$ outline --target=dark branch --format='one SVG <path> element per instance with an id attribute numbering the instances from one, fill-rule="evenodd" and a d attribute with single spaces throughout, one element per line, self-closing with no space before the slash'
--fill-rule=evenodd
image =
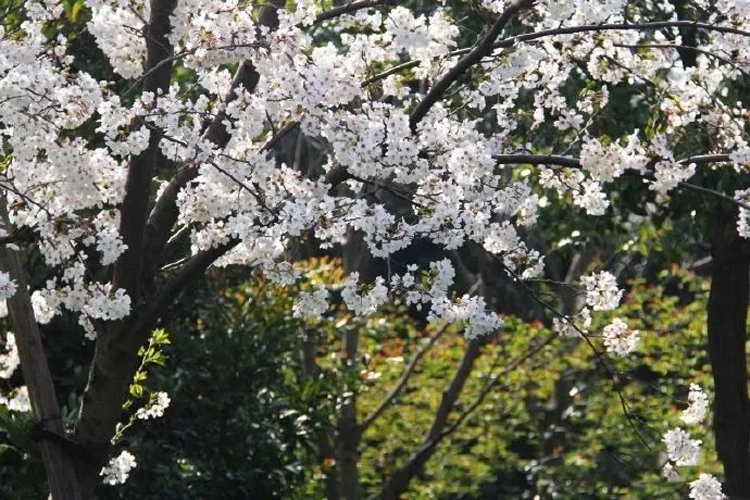
<path id="1" fill-rule="evenodd" d="M 410 481 L 419 471 L 434 453 L 438 445 L 448 436 L 457 430 L 465 420 L 484 400 L 489 393 L 496 387 L 503 377 L 511 372 L 539 352 L 556 338 L 558 334 L 551 334 L 530 348 L 523 354 L 507 365 L 491 382 L 487 384 L 468 408 L 462 412 L 452 424 L 446 427 L 447 415 L 437 415 L 430 431 L 422 443 L 409 458 L 405 464 L 398 468 L 384 486 L 381 491 L 372 496 L 371 500 L 380 497 L 384 500 L 395 500 L 407 488 Z M 457 372 L 454 380 L 459 376 Z"/>
<path id="2" fill-rule="evenodd" d="M 197 176 L 198 170 L 194 164 L 190 163 L 180 168 L 170 181 L 152 210 L 146 226 L 146 244 L 151 260 L 151 266 L 144 275 L 144 280 L 152 279 L 158 266 L 162 261 L 161 257 L 163 250 L 178 216 L 178 210 L 176 203 L 178 193 Z M 237 92 L 240 87 L 244 88 L 246 92 L 254 92 L 260 77 L 255 67 L 251 61 L 245 61 L 238 69 L 224 102 L 229 103 L 237 98 Z M 230 137 L 223 122 L 228 118 L 220 111 L 204 131 L 203 138 L 212 142 L 222 149 L 228 142 Z M 282 0 L 274 0 L 272 3 L 263 7 L 260 14 L 260 23 L 274 30 L 278 25 L 277 9 L 285 4 Z"/>
<path id="3" fill-rule="evenodd" d="M 520 164 L 543 165 L 553 165 L 574 168 L 581 168 L 580 160 L 576 158 L 570 157 L 551 155 L 513 154 L 511 155 L 496 155 L 492 157 L 499 164 Z M 686 182 L 679 182 L 678 186 L 683 189 L 698 192 L 719 198 L 732 203 L 744 209 L 750 210 L 750 204 L 734 198 L 718 191 Z M 699 165 L 729 162 L 731 161 L 729 155 L 719 154 L 714 155 L 698 155 L 679 160 L 676 162 L 684 165 L 688 165 L 692 163 Z M 653 175 L 649 174 L 645 174 L 641 176 L 648 180 L 654 180 Z"/>
<path id="4" fill-rule="evenodd" d="M 317 15 L 314 21 L 317 24 L 343 15 L 352 13 L 360 10 L 387 4 L 392 3 L 396 3 L 392 0 L 359 0 L 361 1 L 356 1 L 340 6 L 332 8 Z"/>
<path id="5" fill-rule="evenodd" d="M 452 68 L 439 80 L 433 86 L 425 97 L 417 106 L 409 117 L 409 123 L 411 130 L 415 132 L 419 123 L 426 115 L 434 104 L 441 99 L 448 88 L 471 68 L 492 52 L 494 43 L 509 21 L 521 11 L 530 6 L 533 0 L 516 0 L 499 16 L 486 35 Z"/>
<path id="6" fill-rule="evenodd" d="M 113 279 L 113 288 L 123 288 L 135 303 L 140 299 L 141 274 L 144 258 L 144 228 L 146 224 L 153 172 L 160 155 L 161 133 L 152 129 L 147 149 L 130 161 L 125 186 L 125 194 L 121 208 L 121 216 L 120 233 L 127 248 L 116 264 Z M 151 16 L 145 30 L 147 53 L 147 68 L 150 70 L 172 55 L 173 50 L 168 39 L 170 28 L 170 16 L 176 5 L 176 0 L 153 0 L 151 4 Z M 171 63 L 160 66 L 158 70 L 149 72 L 148 76 L 144 79 L 143 90 L 157 95 L 159 91 L 167 92 L 170 83 L 172 67 Z"/>
<path id="7" fill-rule="evenodd" d="M 750 38 L 750 32 L 736 28 L 689 21 L 660 21 L 658 22 L 636 23 L 614 23 L 594 25 L 584 25 L 564 27 L 517 35 L 499 40 L 492 44 L 492 50 L 512 47 L 519 43 L 534 41 L 539 39 L 556 36 L 592 32 L 627 30 L 649 31 L 664 28 L 679 27 L 693 27 L 700 30 L 734 34 Z M 419 65 L 420 61 L 407 61 L 369 78 L 361 83 L 363 87 L 392 75 Z M 471 47 L 456 50 L 449 53 L 449 57 L 461 56 L 469 53 L 474 49 Z"/>
<path id="8" fill-rule="evenodd" d="M 154 296 L 150 298 L 146 307 L 141 310 L 135 320 L 135 324 L 129 328 L 134 331 L 143 331 L 150 332 L 160 316 L 165 310 L 185 288 L 189 284 L 200 275 L 218 259 L 237 245 L 240 240 L 234 239 L 227 243 L 198 253 L 186 261 L 167 281 Z"/>

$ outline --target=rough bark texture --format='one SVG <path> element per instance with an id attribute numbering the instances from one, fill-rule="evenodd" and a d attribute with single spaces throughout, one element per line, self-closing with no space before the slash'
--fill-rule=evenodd
<path id="1" fill-rule="evenodd" d="M 714 417 L 714 428 L 718 455 L 724 466 L 725 479 L 724 492 L 732 499 L 750 499 L 750 403 L 748 399 L 748 378 L 746 348 L 747 333 L 746 326 L 748 310 L 748 294 L 750 290 L 750 244 L 737 235 L 735 212 L 722 211 L 717 214 L 714 230 L 712 248 L 713 266 L 708 315 L 708 331 L 709 351 L 715 386 Z"/>
<path id="2" fill-rule="evenodd" d="M 28 390 L 33 413 L 41 429 L 58 436 L 65 436 L 54 387 L 37 323 L 34 316 L 22 263 L 17 251 L 11 249 L 4 245 L 0 245 L 0 266 L 15 280 L 17 287 L 15 294 L 7 302 L 20 359 L 23 378 Z M 70 456 L 62 449 L 59 441 L 55 441 L 46 436 L 41 440 L 41 451 L 52 500 L 75 500 L 81 497 L 73 463 Z M 4 227 L 10 228 L 5 195 L 0 197 L 0 218 Z"/>

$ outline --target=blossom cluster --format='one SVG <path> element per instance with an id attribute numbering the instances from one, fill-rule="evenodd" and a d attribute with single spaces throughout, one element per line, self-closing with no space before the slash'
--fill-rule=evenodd
<path id="1" fill-rule="evenodd" d="M 735 74 L 722 72 L 702 55 L 696 68 L 683 68 L 669 51 L 639 52 L 626 47 L 643 41 L 647 35 L 634 30 L 601 32 L 597 37 L 569 34 L 499 49 L 477 66 L 479 83 L 462 88 L 461 97 L 472 109 L 493 111 L 496 134 L 479 133 L 483 122 L 454 115 L 448 102 L 437 102 L 412 132 L 409 109 L 420 97 L 397 72 L 375 83 L 389 99 L 373 99 L 366 82 L 372 65 L 393 66 L 405 56 L 416 62 L 418 78 L 437 80 L 453 67 L 460 28 L 443 8 L 422 15 L 402 6 L 359 11 L 327 22 L 338 43 L 321 42 L 307 32 L 321 8 L 317 2 L 298 2 L 293 10 L 280 9 L 277 29 L 265 28 L 236 0 L 179 2 L 170 19 L 169 41 L 194 74 L 203 92 L 191 93 L 176 81 L 165 91 L 123 100 L 108 82 L 96 82 L 86 71 L 67 72 L 71 61 L 46 51 L 40 21 L 61 15 L 54 1 L 36 13 L 30 6 L 26 38 L 2 38 L 2 53 L 14 54 L 5 62 L 2 92 L 19 97 L 1 102 L 3 113 L 14 126 L 1 134 L 14 151 L 9 169 L 16 193 L 33 193 L 33 200 L 12 213 L 14 225 L 34 227 L 46 263 L 61 270 L 40 292 L 55 315 L 64 308 L 78 313 L 91 338 L 94 320 L 119 320 L 131 311 L 131 302 L 122 292 L 88 279 L 85 270 L 92 265 L 113 265 L 126 249 L 118 231 L 128 163 L 148 147 L 153 130 L 160 130 L 159 149 L 167 158 L 195 166 L 195 176 L 177 193 L 178 225 L 190 228 L 194 251 L 206 250 L 236 238 L 241 241 L 218 264 L 246 264 L 272 268 L 281 263 L 289 239 L 311 232 L 324 247 L 342 243 L 351 229 L 362 233 L 372 255 L 383 259 L 425 237 L 449 251 L 476 243 L 493 255 L 514 278 L 531 279 L 543 273 L 544 256 L 524 240 L 522 229 L 535 226 L 542 199 L 527 180 L 508 179 L 493 157 L 515 151 L 513 133 L 520 125 L 516 112 L 524 91 L 533 91 L 532 129 L 550 123 L 559 130 L 576 132 L 581 169 L 540 168 L 538 182 L 596 216 L 611 209 L 605 187 L 629 171 L 654 176 L 649 188 L 665 195 L 693 176 L 697 167 L 674 158 L 676 131 L 701 123 L 717 128 L 738 169 L 748 143 L 739 122 L 743 112 L 716 98 Z M 88 28 L 119 76 L 132 79 L 144 74 L 146 50 L 142 21 L 150 16 L 150 2 L 88 0 L 92 15 Z M 599 137 L 586 125 L 609 105 L 611 88 L 638 78 L 657 80 L 661 108 L 669 120 L 667 131 L 647 136 L 641 128 L 613 141 Z M 324 178 L 310 178 L 299 165 L 278 165 L 262 150 L 274 126 L 297 121 L 302 134 L 329 146 L 323 170 L 345 169 L 353 178 L 350 193 L 333 193 Z M 542 1 L 524 21 L 531 28 L 619 19 L 620 1 L 564 5 Z M 233 88 L 231 73 L 218 65 L 251 60 L 259 76 L 255 89 Z M 581 74 L 595 83 L 573 104 L 560 97 L 577 63 L 585 63 Z M 349 300 L 355 311 L 366 312 L 382 303 L 384 283 L 375 283 L 369 295 Z M 618 297 L 602 295 L 594 282 L 587 282 L 589 305 L 596 311 L 614 308 Z M 203 125 L 221 115 L 231 140 L 220 145 L 205 136 Z M 463 317 L 481 302 L 469 297 L 443 306 L 439 316 Z M 104 146 L 61 133 L 93 120 Z M 297 315 L 322 315 L 326 298 L 322 291 L 304 299 Z M 739 40 L 725 34 L 713 34 L 709 44 L 746 53 Z M 509 2 L 483 2 L 486 10 L 500 13 Z M 727 5 L 730 18 L 742 20 L 740 11 Z M 409 200 L 405 207 L 397 208 L 393 196 Z M 375 197 L 360 196 L 375 185 Z"/>
<path id="2" fill-rule="evenodd" d="M 669 461 L 663 466 L 662 473 L 665 478 L 670 481 L 682 481 L 682 477 L 674 468 L 673 464 L 679 466 L 693 466 L 697 464 L 700 454 L 701 440 L 692 439 L 689 432 L 680 428 L 675 428 L 667 431 L 663 437 Z M 707 414 L 709 399 L 704 390 L 697 384 L 690 384 L 688 398 L 688 407 L 682 412 L 681 419 L 686 425 L 696 425 L 703 422 Z M 725 498 L 720 481 L 709 474 L 701 473 L 698 479 L 690 482 L 690 498 L 696 500 L 718 500 Z"/>
<path id="3" fill-rule="evenodd" d="M 8 379 L 20 364 L 20 359 L 15 339 L 15 335 L 11 332 L 7 332 L 5 336 L 5 340 L 3 348 L 4 353 L 0 354 L 0 378 Z"/>
<path id="4" fill-rule="evenodd" d="M 169 405 L 171 401 L 167 393 L 163 392 L 156 392 L 151 395 L 148 404 L 143 407 L 138 409 L 135 415 L 138 419 L 146 420 L 163 416 L 164 412 Z"/>
<path id="5" fill-rule="evenodd" d="M 126 450 L 124 450 L 117 456 L 112 458 L 104 468 L 100 471 L 100 476 L 104 476 L 102 481 L 106 484 L 113 485 L 122 484 L 126 482 L 132 469 L 136 467 L 137 463 L 135 459 L 135 456 Z"/>

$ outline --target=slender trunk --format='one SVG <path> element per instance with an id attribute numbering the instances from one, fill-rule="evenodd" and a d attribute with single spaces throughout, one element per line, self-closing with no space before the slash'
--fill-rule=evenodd
<path id="1" fill-rule="evenodd" d="M 393 473 L 383 486 L 380 496 L 381 500 L 398 500 L 401 494 L 407 491 L 410 482 L 421 470 L 434 453 L 443 436 L 449 416 L 455 405 L 479 355 L 484 339 L 474 339 L 469 342 L 460 364 L 447 390 L 443 392 L 441 402 L 434 416 L 432 424 L 421 445 L 411 456 L 406 463 Z"/>
<path id="2" fill-rule="evenodd" d="M 50 433 L 42 435 L 41 450 L 52 500 L 76 500 L 81 498 L 73 462 L 61 446 L 61 440 L 56 441 L 49 438 L 53 435 L 64 437 L 64 431 L 54 387 L 38 327 L 34 315 L 27 286 L 26 278 L 18 252 L 5 245 L 0 245 L 0 264 L 16 283 L 17 289 L 14 295 L 7 301 L 21 363 L 23 378 L 28 390 L 31 406 L 40 430 Z M 0 218 L 4 227 L 10 232 L 11 226 L 8 217 L 6 196 L 2 195 L 0 199 Z"/>
<path id="3" fill-rule="evenodd" d="M 344 500 L 357 500 L 359 496 L 359 477 L 358 470 L 359 448 L 361 433 L 357 420 L 356 410 L 357 394 L 355 384 L 346 388 L 347 394 L 341 395 L 344 399 L 338 417 L 336 443 L 336 466 L 338 477 L 340 498 Z M 361 279 L 365 282 L 372 281 L 377 274 L 375 261 L 368 249 L 361 233 L 350 229 L 343 253 L 343 263 L 345 272 L 358 272 Z M 344 330 L 341 349 L 341 354 L 344 365 L 343 369 L 348 371 L 357 366 L 357 356 L 359 332 L 355 327 Z"/>
<path id="4" fill-rule="evenodd" d="M 724 492 L 732 499 L 750 499 L 750 439 L 748 387 L 748 378 L 746 349 L 748 302 L 748 295 L 750 288 L 750 244 L 737 235 L 734 213 L 719 212 L 715 223 L 712 248 L 713 268 L 708 310 L 708 343 L 715 388 L 714 430 L 718 455 L 724 466 L 725 478 Z"/>
<path id="5" fill-rule="evenodd" d="M 356 417 L 356 392 L 354 388 L 350 388 L 341 409 L 338 428 L 337 457 L 337 463 L 339 474 L 340 497 L 345 500 L 357 500 L 359 496 L 359 485 L 358 466 L 360 433 Z M 348 367 L 356 364 L 359 332 L 355 327 L 346 331 L 344 335 L 344 342 L 342 348 L 342 354 Z"/>
<path id="6" fill-rule="evenodd" d="M 326 476 L 325 483 L 325 498 L 328 500 L 339 500 L 339 494 L 338 480 L 335 469 L 327 465 L 327 460 L 334 457 L 335 453 L 328 427 L 315 431 L 315 441 L 317 458 L 319 462 L 324 468 Z M 302 344 L 300 350 L 300 356 L 302 375 L 305 379 L 315 379 L 320 375 L 320 370 L 315 358 L 315 345 L 308 334 L 302 332 Z"/>

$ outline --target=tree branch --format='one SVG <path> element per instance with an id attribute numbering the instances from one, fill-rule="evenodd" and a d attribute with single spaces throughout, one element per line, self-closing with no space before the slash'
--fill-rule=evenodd
<path id="1" fill-rule="evenodd" d="M 375 409 L 366 417 L 360 426 L 359 432 L 363 433 L 382 413 L 400 393 L 407 384 L 417 364 L 447 330 L 449 325 L 446 324 L 434 332 L 429 338 L 427 342 L 422 345 L 412 358 L 406 368 L 405 368 L 399 381 L 388 393 Z"/>
<path id="2" fill-rule="evenodd" d="M 148 334 L 164 311 L 191 282 L 206 271 L 215 261 L 239 244 L 240 240 L 234 239 L 229 242 L 198 253 L 186 261 L 149 300 L 147 305 L 136 316 L 136 320 L 128 329 L 135 331 L 145 331 L 144 342 L 148 338 Z M 138 342 L 136 346 L 140 346 L 143 342 Z"/>
<path id="3" fill-rule="evenodd" d="M 494 155 L 493 158 L 498 164 L 519 164 L 542 165 L 553 165 L 572 168 L 581 168 L 580 160 L 576 158 L 570 157 L 551 155 L 511 154 L 509 155 Z M 713 196 L 732 203 L 737 206 L 745 209 L 750 210 L 750 204 L 733 198 L 725 194 L 715 190 L 683 181 L 678 183 L 679 187 L 686 190 L 690 190 Z M 685 165 L 693 163 L 700 165 L 705 164 L 731 162 L 729 155 L 719 154 L 715 155 L 698 155 L 679 160 L 676 162 Z M 641 177 L 650 180 L 654 179 L 653 175 L 647 174 Z"/>
<path id="4" fill-rule="evenodd" d="M 713 57 L 719 61 L 732 67 L 744 75 L 748 75 L 748 72 L 741 68 L 741 66 L 725 57 L 709 50 L 703 49 L 693 46 L 680 45 L 674 44 L 661 43 L 627 44 L 617 43 L 612 45 L 616 47 L 639 49 L 672 49 L 685 52 L 692 52 L 705 55 L 709 57 Z"/>
<path id="5" fill-rule="evenodd" d="M 347 4 L 329 9 L 317 15 L 314 21 L 317 24 L 343 15 L 352 13 L 356 11 L 373 7 L 395 3 L 393 0 L 360 0 L 358 1 L 354 1 Z"/>
<path id="6" fill-rule="evenodd" d="M 509 21 L 517 14 L 531 5 L 534 0 L 514 0 L 497 19 L 488 32 L 464 57 L 439 80 L 433 86 L 425 97 L 417 106 L 409 117 L 409 123 L 412 133 L 416 132 L 417 126 L 436 102 L 440 100 L 447 89 L 473 66 L 481 61 L 481 59 L 492 52 L 494 43 Z"/>
<path id="7" fill-rule="evenodd" d="M 463 357 L 447 390 L 443 394 L 440 404 L 436 412 L 431 426 L 421 446 L 409 459 L 406 464 L 398 469 L 387 481 L 383 487 L 380 496 L 385 500 L 398 500 L 402 493 L 406 491 L 411 480 L 421 469 L 434 452 L 435 447 L 440 440 L 448 418 L 473 368 L 474 364 L 480 353 L 483 340 L 475 339 L 469 341 Z"/>
<path id="8" fill-rule="evenodd" d="M 750 32 L 736 28 L 689 21 L 661 21 L 657 22 L 635 23 L 612 23 L 593 25 L 584 25 L 556 28 L 521 34 L 499 40 L 492 44 L 492 50 L 512 47 L 519 43 L 534 41 L 544 38 L 562 35 L 567 35 L 591 32 L 626 30 L 648 31 L 662 28 L 681 27 L 692 27 L 700 30 L 734 34 L 750 38 Z M 413 60 L 405 62 L 388 69 L 363 81 L 361 86 L 366 86 L 392 75 L 419 65 L 420 61 Z M 471 47 L 456 50 L 449 53 L 447 57 L 455 57 L 470 53 L 474 49 Z"/>
<path id="9" fill-rule="evenodd" d="M 125 193 L 121 208 L 120 234 L 123 242 L 127 247 L 116 263 L 113 278 L 113 288 L 125 290 L 134 303 L 140 299 L 141 274 L 144 258 L 144 228 L 147 219 L 152 177 L 160 152 L 161 133 L 151 129 L 148 148 L 130 161 L 126 180 Z M 150 18 L 144 34 L 147 48 L 147 70 L 154 68 L 172 55 L 173 50 L 168 38 L 170 27 L 170 16 L 176 5 L 176 0 L 152 0 Z M 144 80 L 143 90 L 157 95 L 159 91 L 166 92 L 170 84 L 172 66 L 170 62 L 150 72 Z"/>
<path id="10" fill-rule="evenodd" d="M 165 245 L 168 240 L 179 213 L 176 203 L 178 193 L 197 176 L 198 172 L 196 165 L 190 163 L 180 167 L 168 184 L 155 204 L 146 223 L 145 234 L 147 253 L 150 257 L 150 266 L 144 270 L 143 280 L 152 280 L 162 260 L 161 256 Z M 252 62 L 248 60 L 241 64 L 236 73 L 224 102 L 228 104 L 237 98 L 237 89 L 242 87 L 248 92 L 254 92 L 259 80 L 260 76 Z M 225 147 L 230 138 L 223 121 L 227 119 L 223 112 L 218 112 L 203 133 L 202 139 L 210 141 L 220 148 Z M 269 4 L 262 7 L 260 15 L 260 24 L 275 30 L 278 26 L 277 10 L 286 3 L 282 0 L 274 0 Z"/>
<path id="11" fill-rule="evenodd" d="M 453 424 L 442 432 L 439 438 L 441 440 L 453 433 L 465 420 L 469 416 L 479 407 L 489 394 L 497 387 L 504 377 L 538 353 L 555 339 L 560 336 L 556 333 L 552 333 L 530 348 L 522 355 L 515 359 L 504 368 L 500 373 L 493 375 L 492 381 L 488 383 L 480 393 L 472 404 L 463 412 L 459 416 Z"/>
<path id="12" fill-rule="evenodd" d="M 544 338 L 510 363 L 486 385 L 468 408 L 462 412 L 454 422 L 446 428 L 446 420 L 442 420 L 441 424 L 436 426 L 434 421 L 433 426 L 420 447 L 412 454 L 405 464 L 394 473 L 381 491 L 370 497 L 370 500 L 380 497 L 384 500 L 396 499 L 408 488 L 408 484 L 434 453 L 439 443 L 458 429 L 463 423 L 498 385 L 504 377 L 538 353 L 559 336 L 555 332 Z M 458 376 L 458 371 L 454 379 Z"/>

